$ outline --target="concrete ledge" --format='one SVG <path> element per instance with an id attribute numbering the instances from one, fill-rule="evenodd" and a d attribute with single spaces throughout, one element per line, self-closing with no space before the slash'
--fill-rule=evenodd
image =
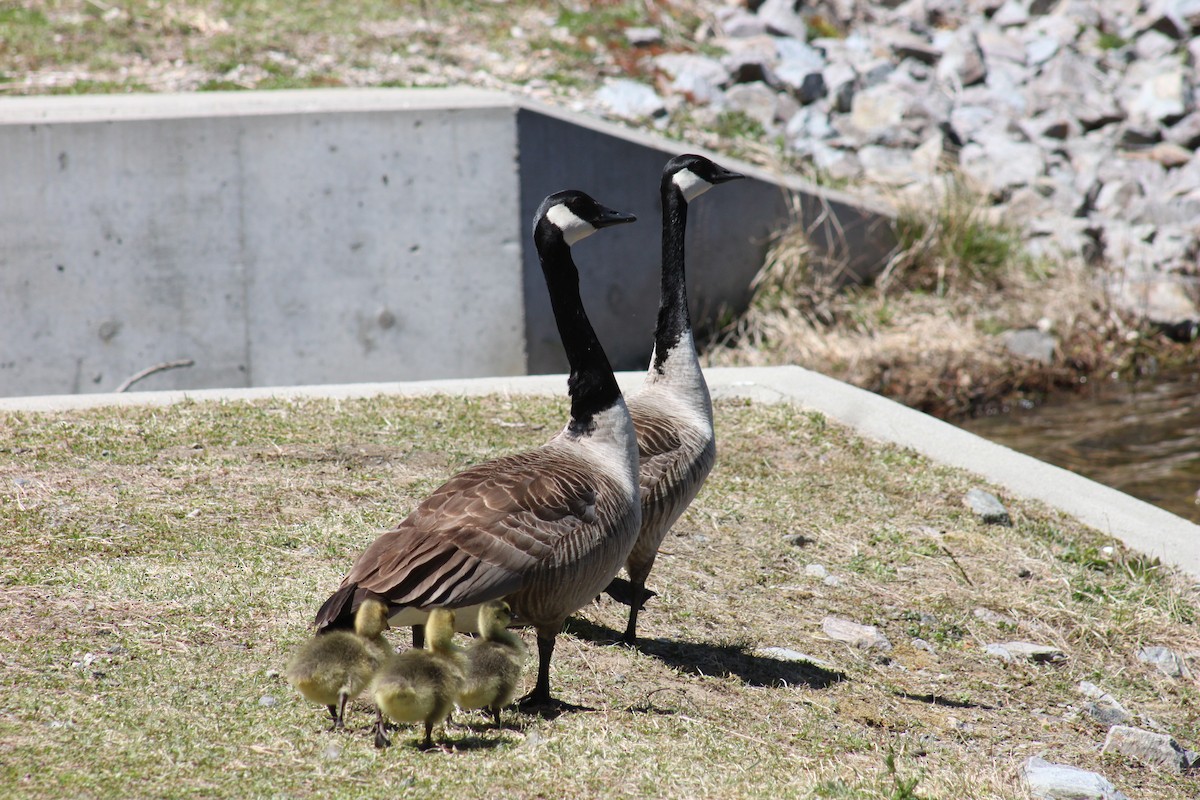
<path id="1" fill-rule="evenodd" d="M 1200 527 L 1166 511 L 1078 475 L 1026 456 L 882 397 L 798 367 L 724 368 L 705 371 L 715 398 L 745 398 L 764 404 L 786 403 L 821 412 L 867 438 L 914 449 L 938 463 L 965 469 L 1017 496 L 1039 501 L 1066 513 L 1133 548 L 1175 566 L 1200 581 Z M 218 390 L 0 398 L 0 411 L 48 412 L 114 406 L 147 405 L 164 406 L 183 401 L 233 401 L 272 398 L 355 398 L 382 395 L 565 395 L 566 379 L 562 374 L 536 376 L 408 382 Z M 642 372 L 631 372 L 618 375 L 622 387 L 629 392 L 641 384 Z"/>

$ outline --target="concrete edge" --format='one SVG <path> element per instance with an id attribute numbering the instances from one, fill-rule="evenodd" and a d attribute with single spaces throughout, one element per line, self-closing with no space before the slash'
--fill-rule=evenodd
<path id="1" fill-rule="evenodd" d="M 808 370 L 794 367 L 720 368 L 705 370 L 714 398 L 744 398 L 764 404 L 788 403 L 824 414 L 867 438 L 913 449 L 938 463 L 965 469 L 1019 497 L 1036 500 L 1068 514 L 1133 549 L 1158 558 L 1200 581 L 1200 527 L 1164 510 L 1076 474 L 1034 459 L 887 399 Z M 336 385 L 0 398 L 0 412 L 54 412 L 119 406 L 166 406 L 181 402 L 316 398 L 345 399 L 390 395 L 565 395 L 565 375 L 531 376 Z M 624 391 L 631 391 L 642 383 L 642 372 L 617 374 Z"/>
<path id="2" fill-rule="evenodd" d="M 393 110 L 477 108 L 517 108 L 516 97 L 504 92 L 463 87 L 431 87 L 418 90 L 403 88 L 363 88 L 307 89 L 78 95 L 35 95 L 7 98 L 0 105 L 0 124 L 46 124 L 97 120 L 118 121 L 238 116 L 340 112 L 369 112 Z"/>

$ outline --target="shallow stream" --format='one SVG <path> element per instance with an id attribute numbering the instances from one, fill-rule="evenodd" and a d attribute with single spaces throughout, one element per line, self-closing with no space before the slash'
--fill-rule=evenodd
<path id="1" fill-rule="evenodd" d="M 960 426 L 983 437 L 1080 474 L 1161 507 L 1191 521 L 1200 523 L 1200 375 L 1157 376 L 1134 384 L 1111 384 L 1098 386 L 1085 394 L 1057 398 L 1043 405 L 965 421 Z"/>

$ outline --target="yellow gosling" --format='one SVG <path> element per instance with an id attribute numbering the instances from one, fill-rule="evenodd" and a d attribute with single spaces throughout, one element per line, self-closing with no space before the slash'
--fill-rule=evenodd
<path id="1" fill-rule="evenodd" d="M 285 670 L 286 679 L 308 700 L 326 706 L 333 721 L 330 731 L 345 728 L 344 715 L 347 702 L 358 697 L 368 685 L 378 666 L 393 652 L 382 632 L 389 627 L 387 604 L 371 599 L 361 604 L 356 613 L 354 631 L 336 630 L 318 634 L 306 642 L 294 655 Z"/>
<path id="2" fill-rule="evenodd" d="M 483 708 L 490 714 L 495 725 L 500 726 L 500 710 L 510 703 L 516 692 L 527 655 L 526 648 L 520 637 L 508 629 L 513 619 L 512 609 L 506 601 L 492 601 L 480 606 L 478 618 L 480 637 L 466 652 L 466 680 L 457 702 L 458 707 L 465 710 Z"/>
<path id="3" fill-rule="evenodd" d="M 391 744 L 385 734 L 384 717 L 398 723 L 424 722 L 424 738 L 420 746 L 424 749 L 432 747 L 432 728 L 448 718 L 463 687 L 465 678 L 465 660 L 461 650 L 453 641 L 455 620 L 454 612 L 448 609 L 434 609 L 429 615 L 425 625 L 425 648 L 407 650 L 390 658 L 380 667 L 371 685 L 371 691 L 377 706 L 375 746 L 383 749 Z"/>

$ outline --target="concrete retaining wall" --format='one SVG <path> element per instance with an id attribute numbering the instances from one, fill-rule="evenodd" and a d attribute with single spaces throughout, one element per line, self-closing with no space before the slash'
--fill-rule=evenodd
<path id="1" fill-rule="evenodd" d="M 658 172 L 682 146 L 476 90 L 323 90 L 172 95 L 11 98 L 0 108 L 0 395 L 109 392 L 139 369 L 189 357 L 195 366 L 155 374 L 138 389 L 185 389 L 506 375 L 559 371 L 564 365 L 527 227 L 534 209 L 545 193 L 569 186 L 583 188 L 607 204 L 639 214 L 640 223 L 595 237 L 578 248 L 586 303 L 613 362 L 620 367 L 641 367 L 648 357 L 658 291 Z M 742 308 L 771 232 L 787 224 L 794 192 L 809 223 L 834 210 L 815 235 L 834 248 L 830 255 L 863 274 L 881 266 L 892 243 L 883 210 L 723 159 L 753 177 L 713 192 L 694 206 L 689 235 L 689 276 L 698 323 L 711 319 L 723 307 Z"/>

